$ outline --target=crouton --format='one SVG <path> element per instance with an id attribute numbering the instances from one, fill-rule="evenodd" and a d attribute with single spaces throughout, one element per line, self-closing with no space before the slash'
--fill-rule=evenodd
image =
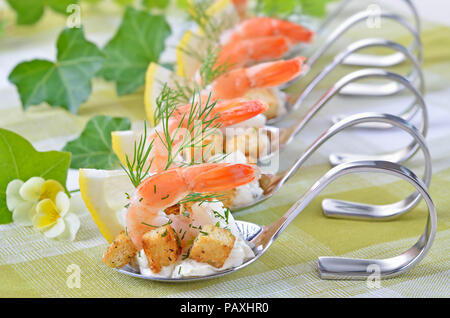
<path id="1" fill-rule="evenodd" d="M 196 238 L 190 251 L 189 257 L 198 262 L 207 263 L 217 268 L 221 268 L 228 257 L 235 243 L 235 236 L 225 229 L 217 227 L 213 225 L 204 225 Z"/>
<path id="2" fill-rule="evenodd" d="M 233 152 L 238 150 L 243 153 L 247 159 L 247 163 L 252 164 L 256 164 L 259 157 L 266 155 L 270 140 L 267 134 L 267 132 L 253 128 L 240 128 L 235 131 L 227 135 L 225 147 L 225 151 L 228 153 Z"/>
<path id="3" fill-rule="evenodd" d="M 126 265 L 136 256 L 137 250 L 130 237 L 123 231 L 119 233 L 108 248 L 103 257 L 102 260 L 107 266 L 114 268 L 118 268 L 122 267 Z"/>
<path id="4" fill-rule="evenodd" d="M 167 215 L 178 215 L 183 212 L 188 211 L 186 212 L 192 213 L 192 205 L 196 202 L 185 202 L 187 203 L 180 204 L 176 204 L 165 209 L 164 212 Z"/>
<path id="5" fill-rule="evenodd" d="M 236 190 L 234 189 L 229 189 L 231 190 L 227 190 L 215 193 L 216 194 L 219 196 L 214 200 L 221 200 L 225 208 L 229 208 L 232 206 L 234 198 L 235 198 L 236 194 Z"/>
<path id="6" fill-rule="evenodd" d="M 180 214 L 180 206 L 179 204 L 175 204 L 175 205 L 169 207 L 164 210 L 165 214 L 168 215 L 176 215 Z"/>
<path id="7" fill-rule="evenodd" d="M 277 117 L 279 114 L 280 103 L 279 99 L 272 89 L 268 88 L 253 88 L 245 94 L 245 98 L 252 100 L 252 99 L 256 99 L 261 100 L 267 103 L 269 107 L 263 114 L 265 115 L 267 119 L 271 119 Z"/>
<path id="8" fill-rule="evenodd" d="M 168 225 L 152 230 L 144 234 L 142 238 L 144 251 L 148 260 L 149 266 L 154 273 L 159 273 L 162 267 L 175 263 L 181 252 L 181 248 L 179 240 L 174 230 L 170 225 Z"/>

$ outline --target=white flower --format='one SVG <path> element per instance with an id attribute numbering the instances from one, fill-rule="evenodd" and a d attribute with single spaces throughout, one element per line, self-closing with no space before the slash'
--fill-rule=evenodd
<path id="1" fill-rule="evenodd" d="M 70 212 L 70 200 L 66 193 L 62 192 L 58 192 L 54 201 L 48 198 L 40 201 L 36 206 L 36 213 L 33 219 L 33 223 L 34 227 L 44 232 L 44 235 L 48 238 L 69 241 L 73 241 L 80 226 L 80 222 L 78 216 L 72 212 Z"/>
<path id="2" fill-rule="evenodd" d="M 6 194 L 7 207 L 12 213 L 14 223 L 24 226 L 28 226 L 32 225 L 32 221 L 36 211 L 36 205 L 40 200 L 47 199 L 55 200 L 58 193 L 64 189 L 60 183 L 54 180 L 49 180 L 45 181 L 42 177 L 33 177 L 25 182 L 18 179 L 12 181 L 7 185 Z"/>
<path id="3" fill-rule="evenodd" d="M 37 190 L 39 191 L 42 186 L 42 178 L 35 177 L 30 179 L 25 183 L 21 180 L 17 179 L 10 182 L 7 187 L 6 192 L 7 207 L 12 213 L 13 220 L 16 224 L 26 226 L 32 225 L 32 218 L 34 214 L 34 206 L 37 200 L 30 199 Z M 25 197 L 21 195 L 25 193 Z"/>

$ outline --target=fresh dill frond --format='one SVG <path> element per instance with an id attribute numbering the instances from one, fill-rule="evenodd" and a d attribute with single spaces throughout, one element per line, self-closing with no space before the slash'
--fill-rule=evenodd
<path id="1" fill-rule="evenodd" d="M 229 211 L 228 207 L 225 211 L 225 214 L 223 215 L 220 213 L 214 210 L 213 209 L 214 216 L 219 217 L 217 218 L 223 219 L 226 223 L 227 225 L 228 223 Z"/>
<path id="2" fill-rule="evenodd" d="M 221 153 L 219 154 L 214 155 L 216 156 L 208 157 L 207 163 L 217 163 L 224 162 L 225 159 L 233 153 Z M 207 152 L 205 152 L 209 154 L 210 152 L 211 151 Z M 211 146 L 213 146 L 212 144 Z"/>
<path id="3" fill-rule="evenodd" d="M 161 226 L 157 226 L 149 224 L 145 222 L 141 222 L 142 225 L 148 226 L 154 228 L 158 228 Z"/>
<path id="4" fill-rule="evenodd" d="M 223 64 L 217 64 L 218 57 L 219 55 L 218 50 L 210 47 L 207 49 L 207 53 L 200 67 L 199 72 L 201 80 L 203 87 L 213 82 L 214 80 L 227 72 L 231 65 L 227 62 Z"/>
<path id="5" fill-rule="evenodd" d="M 180 165 L 191 165 L 196 164 L 199 158 L 195 155 L 191 155 L 192 152 L 196 153 L 204 148 L 208 145 L 207 138 L 216 132 L 220 125 L 217 121 L 219 115 L 211 116 L 211 113 L 217 102 L 212 102 L 210 93 L 204 104 L 199 90 L 193 97 L 190 106 L 189 112 L 182 115 L 176 128 L 170 126 L 171 123 L 170 118 L 177 107 L 170 104 L 172 102 L 166 95 L 166 107 L 163 109 L 164 113 L 161 119 L 161 130 L 156 132 L 167 152 L 167 163 L 165 169 L 168 169 L 172 164 L 176 163 Z M 181 162 L 175 162 L 180 154 L 184 154 L 187 161 Z"/>
<path id="6" fill-rule="evenodd" d="M 172 108 L 174 109 L 169 109 L 169 113 L 172 113 L 178 104 L 178 99 L 180 98 L 179 94 L 177 90 L 169 89 L 167 83 L 164 84 L 159 96 L 155 99 L 156 106 L 154 110 L 154 117 L 155 123 L 159 123 L 162 117 L 166 112 L 166 108 Z"/>
<path id="7" fill-rule="evenodd" d="M 140 223 L 142 224 L 150 227 L 157 228 L 163 227 L 169 225 L 173 223 L 172 220 L 169 220 L 168 222 L 164 224 L 159 226 L 153 225 L 143 222 Z"/>
<path id="8" fill-rule="evenodd" d="M 178 79 L 174 80 L 174 91 L 175 89 L 177 96 L 178 94 L 178 102 L 181 104 L 186 104 L 190 102 L 192 97 L 197 90 L 202 88 L 200 88 L 197 84 L 188 84 L 186 79 Z"/>
<path id="9" fill-rule="evenodd" d="M 201 193 L 191 193 L 184 197 L 181 201 L 180 199 L 179 204 L 183 204 L 190 203 L 200 202 L 200 204 L 206 202 L 216 202 L 220 201 L 220 198 L 223 198 L 226 194 L 212 193 L 205 194 Z"/>
<path id="10" fill-rule="evenodd" d="M 186 254 L 183 254 L 182 256 L 182 260 L 184 260 L 188 258 L 189 258 L 191 250 L 192 247 L 191 247 L 187 250 Z"/>
<path id="11" fill-rule="evenodd" d="M 239 21 L 237 16 L 234 18 L 227 14 L 213 14 L 209 12 L 211 7 L 214 5 L 214 0 L 192 0 L 189 5 L 188 12 L 190 17 L 200 28 L 201 32 L 191 34 L 196 38 L 193 42 L 198 43 L 209 43 L 203 46 L 201 50 L 197 47 L 187 44 L 183 47 L 178 49 L 200 62 L 205 61 L 205 56 L 203 52 L 207 52 L 212 46 L 217 47 L 217 43 L 220 43 L 220 37 L 226 30 L 231 28 Z"/>
<path id="12" fill-rule="evenodd" d="M 214 2 L 213 0 L 204 0 L 198 1 L 191 1 L 188 12 L 190 17 L 201 29 L 207 38 L 211 40 L 216 42 L 219 38 L 221 34 L 224 30 L 226 28 L 227 22 L 224 18 L 220 19 L 213 18 L 209 13 L 208 15 L 208 10 Z"/>
<path id="13" fill-rule="evenodd" d="M 148 162 L 148 158 L 153 145 L 153 140 L 147 145 L 148 141 L 147 130 L 147 125 L 144 121 L 144 133 L 140 136 L 139 141 L 134 143 L 134 150 L 132 162 L 126 154 L 126 168 L 122 163 L 121 166 L 127 174 L 132 184 L 137 187 L 148 174 L 151 167 L 152 161 Z"/>

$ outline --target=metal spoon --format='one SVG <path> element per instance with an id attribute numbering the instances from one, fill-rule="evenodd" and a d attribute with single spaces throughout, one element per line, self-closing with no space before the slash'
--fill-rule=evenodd
<path id="1" fill-rule="evenodd" d="M 143 275 L 129 265 L 117 270 L 127 275 L 144 279 L 163 282 L 189 282 L 215 278 L 236 272 L 253 263 L 263 255 L 277 238 L 287 227 L 322 190 L 329 184 L 340 177 L 351 173 L 370 172 L 384 173 L 396 176 L 407 181 L 414 186 L 417 191 L 424 199 L 428 207 L 428 220 L 424 232 L 413 246 L 401 254 L 394 257 L 383 259 L 357 259 L 337 257 L 319 257 L 318 262 L 319 275 L 323 279 L 365 279 L 372 274 L 369 266 L 374 265 L 379 266 L 379 272 L 380 278 L 392 277 L 407 272 L 420 262 L 427 253 L 433 243 L 437 226 L 437 217 L 435 207 L 424 183 L 407 168 L 394 163 L 382 161 L 362 161 L 343 164 L 333 168 L 323 176 L 308 190 L 300 198 L 279 220 L 268 226 L 263 226 L 248 222 L 236 221 L 238 227 L 244 239 L 248 241 L 256 255 L 239 266 L 209 275 L 177 278 L 168 278 L 147 276 Z"/>
<path id="2" fill-rule="evenodd" d="M 363 113 L 350 116 L 325 131 L 311 144 L 288 170 L 275 174 L 262 174 L 260 181 L 260 185 L 264 191 L 263 195 L 256 200 L 250 203 L 233 208 L 234 211 L 243 209 L 257 204 L 273 196 L 303 164 L 319 147 L 332 137 L 347 128 L 367 122 L 382 122 L 402 129 L 412 136 L 415 140 L 410 144 L 415 149 L 414 154 L 420 146 L 424 156 L 424 170 L 423 181 L 426 186 L 430 185 L 432 173 L 432 165 L 431 156 L 423 136 L 420 133 L 412 124 L 398 117 L 386 114 L 370 113 Z M 329 199 L 323 201 L 324 214 L 334 217 L 353 218 L 376 220 L 391 218 L 396 217 L 410 210 L 417 205 L 420 200 L 420 193 L 414 192 L 406 198 L 393 204 L 372 206 L 354 202 L 346 202 Z M 364 160 L 380 160 L 388 160 L 392 159 L 392 154 L 377 156 L 365 156 Z M 332 157 L 332 161 L 338 161 Z"/>
<path id="3" fill-rule="evenodd" d="M 375 79 L 382 79 L 387 78 L 404 86 L 413 95 L 417 109 L 421 110 L 420 132 L 422 136 L 426 137 L 428 129 L 428 114 L 426 104 L 420 92 L 413 86 L 409 80 L 402 76 L 385 70 L 377 69 L 366 69 L 359 70 L 345 76 L 330 88 L 308 111 L 296 124 L 288 128 L 280 128 L 278 145 L 272 147 L 269 153 L 260 160 L 263 161 L 272 155 L 275 151 L 279 151 L 288 145 L 303 129 L 306 125 L 331 99 L 348 85 L 358 80 L 370 78 Z M 395 152 L 388 156 L 386 155 L 382 158 L 376 158 L 396 162 L 402 162 L 408 159 L 414 154 L 417 149 L 417 145 L 413 142 L 403 149 Z M 333 165 L 349 161 L 365 159 L 358 154 L 340 154 L 340 155 L 331 155 L 330 160 Z M 378 121 L 367 121 L 363 126 L 377 127 L 381 127 L 385 128 L 386 126 Z M 266 130 L 270 131 L 275 135 L 279 128 L 266 126 Z M 310 92 L 319 80 L 311 83 L 306 89 Z M 387 125 L 388 128 L 393 126 Z"/>
<path id="4" fill-rule="evenodd" d="M 348 65 L 369 66 L 393 66 L 405 61 L 405 56 L 400 52 L 385 56 L 365 54 L 352 54 L 344 63 Z M 342 0 L 339 4 L 326 18 L 317 29 L 316 33 L 319 37 L 326 32 L 331 26 L 332 22 L 336 20 L 341 14 L 344 8 L 348 6 L 353 0 Z M 411 26 L 414 31 L 413 35 L 418 35 L 420 38 L 421 28 L 420 17 L 414 4 L 409 0 L 402 0 L 411 14 L 413 19 L 413 23 Z M 355 21 L 352 25 L 357 23 L 355 18 L 350 18 L 343 23 L 351 23 L 348 21 Z M 409 46 L 409 52 L 415 50 L 414 43 Z M 375 14 L 374 12 L 365 11 L 369 13 L 369 16 Z M 380 12 L 376 12 L 378 18 Z M 421 49 L 421 45 L 417 48 Z M 367 15 L 366 20 L 369 18 Z"/>
<path id="5" fill-rule="evenodd" d="M 389 71 L 379 70 L 378 75 L 367 75 L 363 77 L 375 77 L 389 80 L 390 83 L 378 85 L 370 84 L 352 83 L 355 81 L 362 79 L 356 71 L 345 76 L 333 86 L 335 87 L 340 83 L 339 93 L 345 95 L 359 95 L 364 91 L 373 96 L 381 96 L 392 95 L 404 89 L 413 86 L 410 90 L 419 91 L 423 96 L 425 89 L 424 78 L 420 63 L 417 60 L 406 48 L 399 44 L 394 42 L 382 39 L 365 39 L 354 43 L 335 57 L 332 62 L 325 67 L 303 90 L 300 94 L 292 95 L 288 95 L 285 107 L 287 112 L 269 120 L 268 123 L 271 124 L 278 122 L 303 105 L 306 99 L 323 80 L 334 70 L 352 53 L 368 47 L 385 47 L 405 54 L 413 66 L 413 70 L 407 75 L 408 78 L 397 80 L 395 76 L 391 76 L 391 74 L 397 74 Z M 415 101 L 410 105 L 400 114 L 403 118 L 410 119 L 417 113 L 418 108 L 415 106 L 417 101 Z M 369 72 L 367 68 L 359 72 Z M 418 80 L 417 88 L 414 84 Z M 407 85 L 403 84 L 407 82 Z"/>

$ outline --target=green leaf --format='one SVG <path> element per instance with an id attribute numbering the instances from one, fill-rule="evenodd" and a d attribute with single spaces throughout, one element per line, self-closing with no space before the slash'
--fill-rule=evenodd
<path id="1" fill-rule="evenodd" d="M 290 14 L 294 11 L 297 0 L 286 0 L 282 1 L 276 0 L 263 0 L 263 9 L 265 14 L 270 15 L 286 14 Z"/>
<path id="2" fill-rule="evenodd" d="M 112 148 L 111 135 L 111 131 L 128 130 L 131 128 L 131 124 L 128 118 L 114 118 L 106 116 L 95 116 L 86 125 L 80 136 L 76 139 L 67 143 L 63 150 L 71 152 L 72 156 L 71 168 L 84 168 L 107 169 L 113 168 L 119 166 L 119 161 Z"/>
<path id="3" fill-rule="evenodd" d="M 124 6 L 128 5 L 132 5 L 134 1 L 135 0 L 114 0 L 114 2 L 120 5 Z"/>
<path id="4" fill-rule="evenodd" d="M 171 29 L 163 15 L 154 15 L 128 7 L 124 15 L 123 20 L 118 30 L 115 35 L 106 45 L 104 49 L 107 59 L 100 73 L 106 80 L 116 82 L 117 94 L 122 95 L 134 92 L 145 82 L 145 73 L 148 66 L 151 62 L 157 62 L 161 53 L 165 47 L 165 40 L 170 35 Z"/>
<path id="5" fill-rule="evenodd" d="M 153 8 L 164 9 L 168 6 L 170 1 L 168 0 L 142 0 L 142 4 L 146 7 L 149 8 Z"/>
<path id="6" fill-rule="evenodd" d="M 324 17 L 326 14 L 326 7 L 327 3 L 331 2 L 333 0 L 300 0 L 303 14 L 320 17 Z"/>
<path id="7" fill-rule="evenodd" d="M 189 0 L 176 0 L 176 4 L 179 8 L 184 9 L 188 9 L 189 7 Z"/>
<path id="8" fill-rule="evenodd" d="M 104 61 L 103 53 L 92 43 L 86 40 L 81 28 L 63 29 L 57 41 L 57 62 L 52 62 L 44 60 L 37 60 L 22 62 L 13 69 L 9 76 L 9 81 L 17 86 L 24 109 L 45 102 L 53 106 L 60 106 L 76 114 L 80 104 L 87 100 L 92 90 L 91 79 L 102 66 Z"/>
<path id="9" fill-rule="evenodd" d="M 36 151 L 29 141 L 17 134 L 5 129 L 0 128 L 0 224 L 8 223 L 12 221 L 12 213 L 7 209 L 6 202 L 6 188 L 9 182 L 15 179 L 20 179 L 26 182 L 30 177 L 39 176 L 47 180 L 52 178 L 65 186 L 71 157 L 70 153 L 57 151 L 41 152 Z"/>
<path id="10" fill-rule="evenodd" d="M 78 0 L 7 0 L 10 6 L 16 11 L 17 15 L 17 24 L 27 25 L 36 23 L 42 16 L 44 12 L 45 7 L 48 6 L 54 10 L 60 13 L 67 14 L 66 9 L 70 4 L 74 4 L 78 3 Z"/>
<path id="11" fill-rule="evenodd" d="M 296 12 L 298 8 L 301 8 L 301 12 L 302 14 L 320 17 L 324 17 L 326 14 L 326 5 L 330 2 L 335 0 L 285 0 L 281 1 L 277 0 L 259 0 L 257 7 L 262 8 L 263 14 L 271 16 L 284 16 L 292 14 Z"/>
<path id="12" fill-rule="evenodd" d="M 0 37 L 4 35 L 5 29 L 5 21 L 1 20 L 0 21 Z"/>

